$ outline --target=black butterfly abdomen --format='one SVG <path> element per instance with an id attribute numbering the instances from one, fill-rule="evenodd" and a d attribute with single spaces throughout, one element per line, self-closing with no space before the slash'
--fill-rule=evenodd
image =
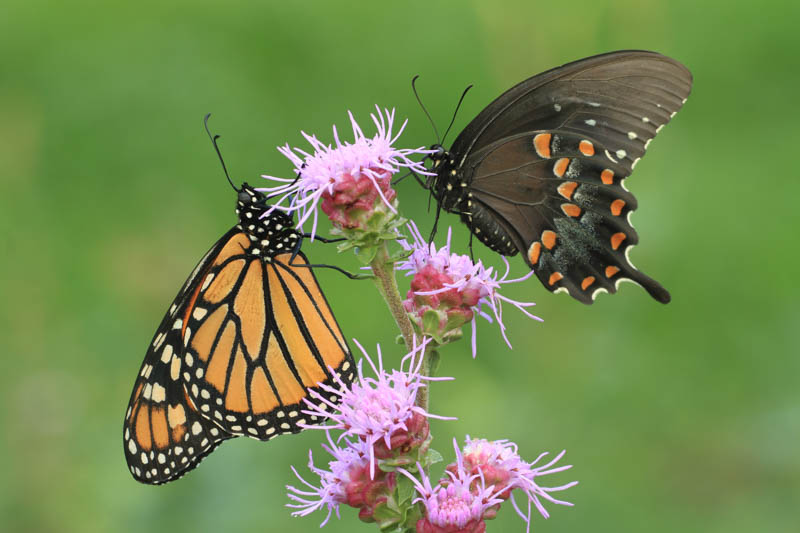
<path id="1" fill-rule="evenodd" d="M 493 214 L 491 210 L 481 202 L 473 198 L 470 188 L 472 177 L 472 169 L 459 168 L 454 170 L 449 161 L 445 160 L 437 170 L 438 176 L 435 192 L 441 207 L 446 211 L 460 215 L 461 219 L 475 236 L 484 244 L 492 250 L 506 256 L 512 256 L 518 253 L 518 248 L 514 241 L 514 231 L 504 223 L 502 219 Z"/>
<path id="2" fill-rule="evenodd" d="M 507 228 L 498 217 L 494 216 L 490 210 L 479 201 L 469 200 L 469 213 L 461 215 L 462 221 L 469 227 L 471 232 L 484 244 L 492 250 L 505 256 L 512 256 L 518 254 L 518 248 L 514 241 L 513 237 L 514 233 L 512 228 Z"/>

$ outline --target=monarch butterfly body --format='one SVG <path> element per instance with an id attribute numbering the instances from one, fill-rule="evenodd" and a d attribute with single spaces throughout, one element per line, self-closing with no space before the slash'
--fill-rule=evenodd
<path id="1" fill-rule="evenodd" d="M 304 254 L 298 250 L 304 236 L 294 229 L 293 218 L 277 210 L 269 211 L 265 196 L 245 183 L 238 192 L 237 211 L 240 222 L 214 244 L 185 282 L 154 335 L 136 381 L 125 418 L 123 432 L 126 459 L 135 480 L 154 485 L 171 481 L 191 470 L 223 440 L 242 435 L 265 441 L 280 434 L 301 432 L 304 424 L 314 424 L 318 417 L 303 415 L 304 401 L 313 389 L 324 394 L 323 385 L 336 386 L 353 381 L 354 369 L 352 355 Z"/>
<path id="2" fill-rule="evenodd" d="M 654 137 L 682 106 L 691 90 L 692 74 L 680 63 L 663 55 L 645 51 L 620 51 L 582 59 L 536 75 L 509 89 L 478 114 L 457 137 L 449 151 L 436 143 L 431 159 L 434 176 L 426 183 L 441 209 L 458 214 L 476 238 L 498 253 L 511 256 L 520 252 L 548 291 L 566 292 L 583 303 L 591 304 L 600 292 L 615 293 L 621 281 L 631 281 L 644 287 L 655 299 L 666 304 L 671 296 L 660 284 L 635 268 L 627 255 L 639 239 L 629 219 L 638 202 L 623 184 Z"/>

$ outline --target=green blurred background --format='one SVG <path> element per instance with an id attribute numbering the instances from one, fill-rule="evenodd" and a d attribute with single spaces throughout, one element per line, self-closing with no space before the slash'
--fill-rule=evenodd
<path id="1" fill-rule="evenodd" d="M 329 141 L 332 123 L 346 131 L 349 108 L 366 127 L 373 104 L 397 108 L 410 122 L 400 146 L 430 145 L 435 139 L 408 86 L 412 76 L 420 73 L 419 91 L 442 129 L 465 85 L 475 83 L 457 122 L 460 128 L 501 91 L 530 75 L 580 57 L 621 48 L 654 49 L 683 61 L 696 76 L 688 103 L 652 146 L 629 183 L 641 206 L 634 218 L 642 243 L 631 255 L 635 263 L 670 289 L 674 302 L 662 307 L 632 284 L 588 307 L 549 293 L 534 281 L 507 289 L 514 298 L 536 302 L 545 324 L 534 324 L 509 307 L 506 314 L 514 351 L 508 351 L 495 327 L 480 324 L 478 359 L 471 359 L 467 342 L 445 348 L 441 372 L 458 380 L 434 388 L 432 409 L 460 420 L 433 423 L 437 448 L 448 454 L 453 435 L 514 439 L 525 457 L 566 448 L 574 469 L 553 482 L 581 481 L 568 495 L 575 508 L 552 507 L 551 520 L 535 519 L 535 531 L 788 532 L 800 529 L 800 397 L 797 328 L 799 323 L 797 172 L 798 3 L 697 2 L 693 0 L 623 0 L 611 2 L 361 2 L 356 5 L 325 2 L 48 2 L 15 0 L 0 7 L 0 311 L 0 529 L 7 531 L 315 531 L 323 515 L 293 519 L 287 513 L 284 485 L 294 481 L 288 464 L 302 465 L 320 433 L 280 438 L 268 444 L 241 438 L 225 444 L 191 474 L 162 488 L 140 485 L 131 478 L 122 453 L 121 423 L 134 379 L 155 326 L 199 256 L 234 222 L 233 196 L 202 128 L 202 116 L 209 111 L 234 178 L 257 183 L 260 173 L 291 176 L 290 165 L 274 148 L 287 141 L 301 146 L 300 128 Z M 398 361 L 391 318 L 369 282 L 350 282 L 334 272 L 318 274 L 346 334 L 369 346 L 382 341 L 392 362 Z M 399 188 L 403 212 L 430 228 L 425 193 L 410 180 Z M 320 243 L 305 248 L 314 259 L 356 269 L 356 260 Z M 345 509 L 326 531 L 374 531 Z M 523 523 L 507 508 L 488 531 L 523 531 Z M 459 227 L 454 241 L 465 251 L 466 235 Z M 514 273 L 526 271 L 517 257 Z"/>

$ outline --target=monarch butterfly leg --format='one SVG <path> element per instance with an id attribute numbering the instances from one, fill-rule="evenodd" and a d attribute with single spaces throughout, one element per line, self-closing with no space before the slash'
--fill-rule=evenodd
<path id="1" fill-rule="evenodd" d="M 289 262 L 288 261 L 289 266 L 309 268 L 327 268 L 335 270 L 345 275 L 350 279 L 371 279 L 372 275 L 362 274 L 358 273 L 354 274 L 334 265 L 320 264 L 296 263 L 294 261 L 300 250 L 303 239 L 299 239 L 291 255 Z M 337 242 L 346 239 L 330 239 L 318 238 L 323 242 Z"/>
<path id="2" fill-rule="evenodd" d="M 292 256 L 289 262 L 289 266 L 297 267 L 316 268 L 327 268 L 335 270 L 343 274 L 350 279 L 357 280 L 370 279 L 373 277 L 371 274 L 353 273 L 347 271 L 339 267 L 334 265 L 322 264 L 302 264 L 293 262 L 295 256 Z"/>
<path id="3" fill-rule="evenodd" d="M 334 243 L 343 241 L 347 240 L 344 238 L 329 239 L 315 235 L 313 240 L 317 240 L 323 243 Z M 305 238 L 310 238 L 312 234 L 308 233 L 304 233 L 301 235 Z M 297 254 L 294 253 L 293 257 Z M 299 250 L 299 246 L 297 249 Z"/>

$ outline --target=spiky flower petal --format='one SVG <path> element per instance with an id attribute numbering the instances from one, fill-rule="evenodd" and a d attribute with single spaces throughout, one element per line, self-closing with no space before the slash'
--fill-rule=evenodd
<path id="1" fill-rule="evenodd" d="M 388 225 L 396 214 L 395 199 L 396 193 L 391 187 L 392 175 L 404 168 L 422 175 L 430 175 L 422 163 L 410 159 L 410 155 L 431 153 L 424 148 L 400 149 L 393 147 L 408 122 L 403 122 L 397 133 L 393 133 L 395 110 L 382 109 L 376 106 L 376 113 L 370 115 L 377 131 L 373 137 L 367 137 L 349 111 L 354 138 L 353 143 L 341 141 L 334 125 L 333 130 L 335 145 L 325 144 L 315 136 L 301 132 L 313 149 L 313 153 L 285 145 L 278 150 L 294 164 L 297 177 L 293 179 L 264 176 L 265 178 L 285 182 L 282 186 L 260 189 L 270 192 L 270 196 L 282 196 L 277 205 L 285 198 L 292 197 L 287 210 L 300 212 L 298 227 L 312 217 L 311 236 L 315 234 L 318 220 L 317 206 L 321 204 L 321 208 L 339 230 L 363 229 L 377 231 Z"/>
<path id="2" fill-rule="evenodd" d="M 306 402 L 307 408 L 304 413 L 327 419 L 327 426 L 309 426 L 310 428 L 341 429 L 344 437 L 356 437 L 368 444 L 371 468 L 374 473 L 375 460 L 392 458 L 407 463 L 409 459 L 399 459 L 398 454 L 416 458 L 425 451 L 428 440 L 428 418 L 451 419 L 430 413 L 415 404 L 417 393 L 431 381 L 440 381 L 452 379 L 444 377 L 425 377 L 420 374 L 423 354 L 427 343 L 426 339 L 403 358 L 399 370 L 384 370 L 380 346 L 377 347 L 377 366 L 357 340 L 353 340 L 365 357 L 358 362 L 358 376 L 349 387 L 341 381 L 334 387 L 322 385 L 324 395 L 311 390 L 311 400 Z M 375 374 L 374 378 L 365 375 L 363 365 L 365 359 Z M 331 395 L 337 397 L 336 401 L 331 401 Z"/>
<path id="3" fill-rule="evenodd" d="M 510 266 L 505 258 L 506 273 L 502 277 L 491 267 L 486 269 L 480 260 L 475 263 L 468 256 L 452 253 L 450 249 L 452 231 L 448 228 L 446 245 L 438 249 L 434 243 L 429 244 L 421 235 L 416 225 L 411 221 L 407 226 L 412 238 L 400 242 L 410 254 L 406 260 L 398 264 L 397 269 L 406 271 L 408 276 L 414 275 L 404 305 L 412 320 L 424 334 L 430 335 L 440 343 L 449 342 L 460 334 L 460 328 L 469 321 L 472 325 L 472 349 L 474 358 L 476 351 L 476 313 L 490 321 L 497 320 L 506 343 L 510 346 L 502 319 L 502 302 L 506 302 L 516 307 L 531 319 L 542 321 L 538 317 L 527 312 L 525 308 L 536 304 L 515 301 L 498 293 L 502 285 L 526 280 L 531 276 L 532 271 L 520 278 L 508 279 Z"/>
<path id="4" fill-rule="evenodd" d="M 489 441 L 485 439 L 473 439 L 467 436 L 463 451 L 463 469 L 472 474 L 480 474 L 486 482 L 494 485 L 500 499 L 505 500 L 512 496 L 512 502 L 519 515 L 530 525 L 531 503 L 545 519 L 550 516 L 542 504 L 540 498 L 556 504 L 572 506 L 572 503 L 556 499 L 549 493 L 565 490 L 577 484 L 575 481 L 556 487 L 541 487 L 536 478 L 570 469 L 572 465 L 551 468 L 564 456 L 564 450 L 551 461 L 539 467 L 534 466 L 548 454 L 542 454 L 534 461 L 530 463 L 523 460 L 518 454 L 516 444 L 507 440 Z M 514 489 L 520 489 L 528 499 L 527 513 L 521 510 L 511 494 Z M 455 470 L 458 465 L 450 465 L 447 470 Z"/>
<path id="5" fill-rule="evenodd" d="M 418 494 L 415 502 L 422 502 L 424 509 L 424 515 L 416 524 L 418 533 L 482 533 L 486 530 L 485 520 L 487 512 L 502 503 L 494 486 L 487 485 L 481 473 L 472 474 L 465 467 L 456 441 L 454 441 L 457 458 L 456 467 L 445 472 L 449 476 L 434 487 L 427 475 L 418 464 L 419 479 L 407 471 L 400 471 L 413 482 Z"/>

